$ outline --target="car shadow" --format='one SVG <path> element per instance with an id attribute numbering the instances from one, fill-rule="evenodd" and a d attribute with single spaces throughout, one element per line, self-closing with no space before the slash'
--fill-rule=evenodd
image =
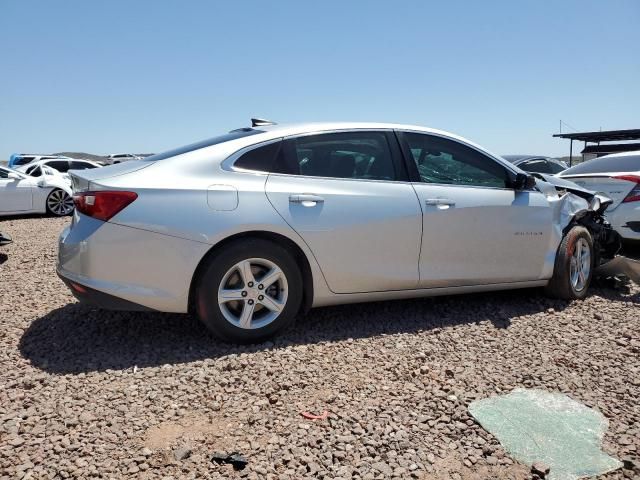
<path id="1" fill-rule="evenodd" d="M 485 321 L 500 329 L 508 328 L 514 318 L 553 309 L 561 312 L 570 302 L 545 298 L 538 288 L 485 294 L 474 294 L 326 307 L 312 310 L 308 315 L 299 318 L 295 325 L 270 341 L 255 345 L 231 345 L 217 340 L 191 315 L 133 312 L 114 312 L 91 308 L 77 303 L 69 304 L 33 321 L 23 335 L 19 346 L 21 354 L 36 368 L 56 374 L 76 374 L 84 372 L 127 369 L 189 362 L 288 346 L 371 337 L 385 334 L 414 333 Z M 611 289 L 598 289 L 597 294 L 615 300 L 640 302 L 637 294 L 623 296 Z"/>
<path id="2" fill-rule="evenodd" d="M 8 255 L 3 253 L 0 253 L 0 266 L 8 260 Z"/>

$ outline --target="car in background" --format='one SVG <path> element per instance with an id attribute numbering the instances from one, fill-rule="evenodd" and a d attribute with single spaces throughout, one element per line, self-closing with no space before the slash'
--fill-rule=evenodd
<path id="1" fill-rule="evenodd" d="M 10 158 L 7 167 L 16 169 L 19 167 L 33 162 L 56 159 L 66 159 L 70 158 L 65 156 L 59 155 L 46 155 L 24 154 L 13 154 Z"/>
<path id="2" fill-rule="evenodd" d="M 603 193 L 612 199 L 613 203 L 607 208 L 605 215 L 608 220 L 624 240 L 640 241 L 640 151 L 634 151 L 607 155 L 581 163 L 562 172 L 559 176 L 590 190 Z"/>
<path id="3" fill-rule="evenodd" d="M 19 171 L 0 166 L 0 216 L 33 213 L 47 213 L 57 216 L 69 215 L 74 209 L 72 191 L 68 181 L 58 172 L 47 166 L 41 166 L 41 177 L 33 177 Z"/>
<path id="4" fill-rule="evenodd" d="M 568 164 L 561 160 L 551 157 L 531 155 L 503 155 L 502 157 L 524 171 L 532 173 L 541 173 L 554 175 L 559 173 L 568 168 Z"/>
<path id="5" fill-rule="evenodd" d="M 42 167 L 48 167 L 53 169 L 62 174 L 68 181 L 69 179 L 67 172 L 70 170 L 83 170 L 103 167 L 99 163 L 87 160 L 80 160 L 68 158 L 58 158 L 54 159 L 47 159 L 33 162 L 29 164 L 16 168 L 17 171 L 23 172 L 30 176 L 37 177 L 42 176 Z"/>
<path id="6" fill-rule="evenodd" d="M 120 153 L 118 154 L 109 154 L 105 156 L 110 164 L 115 164 L 120 163 L 125 161 L 138 160 L 142 159 L 138 155 L 126 153 Z"/>
<path id="7" fill-rule="evenodd" d="M 539 286 L 558 298 L 583 299 L 596 268 L 615 257 L 620 239 L 601 217 L 610 200 L 549 175 L 546 182 L 522 171 L 509 162 L 456 135 L 422 127 L 391 124 L 337 123 L 275 125 L 253 120 L 253 125 L 158 155 L 106 168 L 71 172 L 76 208 L 73 222 L 60 235 L 57 272 L 75 296 L 84 302 L 113 309 L 195 313 L 214 334 L 230 342 L 259 342 L 288 326 L 300 312 L 316 306 Z"/>

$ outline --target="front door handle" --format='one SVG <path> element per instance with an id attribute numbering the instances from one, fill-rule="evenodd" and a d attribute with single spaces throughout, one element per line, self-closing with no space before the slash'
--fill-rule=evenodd
<path id="1" fill-rule="evenodd" d="M 444 198 L 431 198 L 425 200 L 425 205 L 430 206 L 455 206 L 455 201 L 450 199 Z"/>
<path id="2" fill-rule="evenodd" d="M 299 203 L 305 206 L 313 206 L 320 203 L 324 202 L 324 198 L 320 196 L 312 194 L 293 194 L 289 196 L 289 203 Z"/>

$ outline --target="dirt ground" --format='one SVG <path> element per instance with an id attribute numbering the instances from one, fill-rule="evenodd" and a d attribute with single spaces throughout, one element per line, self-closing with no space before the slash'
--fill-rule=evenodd
<path id="1" fill-rule="evenodd" d="M 516 479 L 531 478 L 529 468 L 510 459 L 493 436 L 484 431 L 466 412 L 470 401 L 524 387 L 561 392 L 603 413 L 610 422 L 603 444 L 605 452 L 627 461 L 627 468 L 600 477 L 608 479 L 639 478 L 640 428 L 640 288 L 623 285 L 596 285 L 584 302 L 548 300 L 538 289 L 356 305 L 316 309 L 271 343 L 242 347 L 219 343 L 194 319 L 184 315 L 108 312 L 79 305 L 56 276 L 57 236 L 69 219 L 30 217 L 0 220 L 0 228 L 13 236 L 15 243 L 0 250 L 0 478 L 329 478 Z M 249 463 L 243 470 L 210 462 L 214 452 L 241 453 Z M 304 411 L 329 414 L 326 419 L 309 420 L 300 415 Z"/>

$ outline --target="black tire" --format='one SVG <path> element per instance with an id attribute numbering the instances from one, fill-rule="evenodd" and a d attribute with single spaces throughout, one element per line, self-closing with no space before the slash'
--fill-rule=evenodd
<path id="1" fill-rule="evenodd" d="M 562 240 L 557 252 L 553 275 L 548 284 L 545 291 L 548 295 L 557 298 L 570 300 L 577 299 L 582 299 L 586 297 L 593 275 L 595 254 L 594 253 L 592 236 L 586 228 L 579 226 L 573 226 Z M 583 288 L 576 289 L 571 280 L 571 261 L 575 251 L 576 246 L 580 240 L 584 241 L 588 247 L 590 255 L 590 260 L 589 271 Z"/>
<path id="2" fill-rule="evenodd" d="M 69 215 L 73 213 L 73 201 L 71 196 L 62 189 L 56 188 L 49 193 L 45 202 L 47 214 L 54 216 L 60 217 Z M 68 201 L 71 202 L 68 210 L 59 210 L 56 211 L 56 208 L 51 205 L 52 199 L 57 196 L 61 198 L 66 202 Z"/>
<path id="3" fill-rule="evenodd" d="M 208 258 L 197 283 L 195 294 L 196 311 L 199 318 L 214 335 L 224 341 L 244 344 L 261 342 L 292 324 L 300 308 L 303 295 L 303 282 L 300 270 L 292 255 L 283 247 L 267 240 L 259 239 L 243 239 L 224 247 Z M 256 258 L 268 260 L 280 268 L 286 278 L 287 290 L 286 303 L 277 317 L 265 326 L 251 329 L 241 328 L 227 320 L 218 301 L 218 290 L 226 275 L 236 265 L 244 260 Z M 256 301 L 255 309 L 259 308 Z M 258 276 L 255 283 L 259 283 Z"/>

